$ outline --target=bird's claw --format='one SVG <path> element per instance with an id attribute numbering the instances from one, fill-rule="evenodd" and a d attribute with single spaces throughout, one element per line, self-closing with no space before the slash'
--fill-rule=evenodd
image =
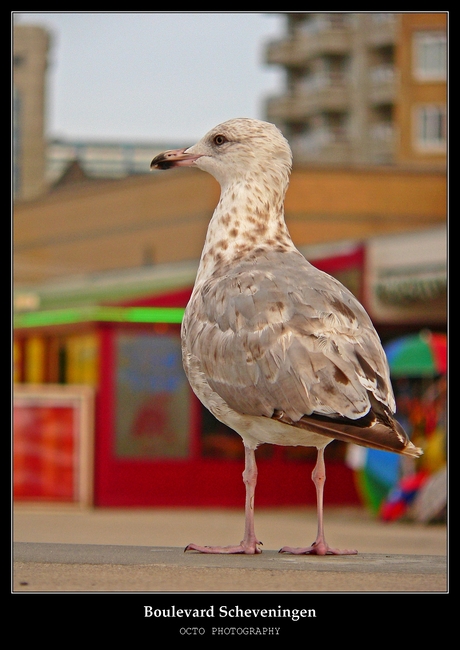
<path id="1" fill-rule="evenodd" d="M 258 554 L 262 552 L 259 546 L 263 545 L 262 542 L 257 541 L 254 543 L 247 543 L 243 541 L 239 545 L 221 546 L 201 546 L 194 544 L 189 544 L 185 547 L 184 552 L 191 550 L 194 550 L 201 553 L 210 554 Z"/>

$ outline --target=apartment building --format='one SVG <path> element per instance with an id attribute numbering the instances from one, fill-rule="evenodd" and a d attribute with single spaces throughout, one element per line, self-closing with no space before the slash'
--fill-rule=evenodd
<path id="1" fill-rule="evenodd" d="M 266 63 L 282 66 L 286 73 L 285 93 L 269 98 L 266 105 L 267 119 L 278 124 L 290 141 L 297 162 L 373 164 L 390 164 L 396 162 L 418 162 L 445 163 L 446 131 L 446 14 L 342 13 L 287 13 L 286 17 L 286 35 L 283 39 L 269 43 L 266 50 Z"/>
<path id="2" fill-rule="evenodd" d="M 447 121 L 446 100 L 447 95 L 446 82 L 446 35 L 446 14 L 401 14 L 399 21 L 400 37 L 396 55 L 396 64 L 400 77 L 399 89 L 395 120 L 398 125 L 399 139 L 396 155 L 398 162 L 435 163 L 446 164 Z"/>
<path id="3" fill-rule="evenodd" d="M 30 200 L 44 194 L 47 190 L 45 154 L 46 150 L 45 125 L 46 75 L 48 63 L 48 55 L 51 41 L 49 33 L 41 27 L 33 25 L 19 25 L 14 27 L 13 42 L 13 182 L 15 199 Z"/>

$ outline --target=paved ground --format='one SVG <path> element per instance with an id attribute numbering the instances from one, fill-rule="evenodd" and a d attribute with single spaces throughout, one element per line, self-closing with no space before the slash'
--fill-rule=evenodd
<path id="1" fill-rule="evenodd" d="M 240 510 L 149 509 L 135 510 L 101 509 L 86 510 L 58 507 L 21 506 L 14 508 L 14 559 L 13 592 L 318 592 L 409 592 L 442 593 L 447 591 L 446 564 L 446 528 L 442 525 L 427 526 L 411 523 L 383 524 L 361 509 L 334 509 L 326 511 L 326 531 L 328 540 L 333 546 L 358 549 L 359 555 L 326 557 L 280 555 L 276 552 L 282 545 L 303 546 L 312 542 L 316 531 L 316 516 L 313 508 L 261 509 L 256 512 L 256 532 L 264 544 L 264 552 L 257 556 L 213 556 L 182 552 L 188 542 L 226 544 L 238 542 L 242 538 L 243 514 Z"/>

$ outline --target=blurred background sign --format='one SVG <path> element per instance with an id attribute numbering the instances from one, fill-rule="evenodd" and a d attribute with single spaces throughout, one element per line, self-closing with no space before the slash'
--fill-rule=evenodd
<path id="1" fill-rule="evenodd" d="M 14 459 L 14 498 L 18 500 L 46 502 L 72 503 L 87 506 L 93 504 L 93 466 L 94 444 L 93 432 L 94 418 L 94 391 L 86 386 L 38 385 L 24 385 L 15 387 L 14 402 L 14 437 L 13 441 Z"/>

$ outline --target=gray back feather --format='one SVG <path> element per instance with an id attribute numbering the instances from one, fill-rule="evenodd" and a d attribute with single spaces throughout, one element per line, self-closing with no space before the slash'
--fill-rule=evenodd
<path id="1" fill-rule="evenodd" d="M 305 414 L 337 415 L 357 419 L 370 411 L 369 392 L 394 413 L 395 404 L 390 382 L 388 366 L 379 338 L 366 312 L 353 295 L 334 278 L 316 269 L 298 251 L 280 252 L 267 249 L 217 271 L 201 285 L 196 286 L 184 318 L 183 333 L 185 352 L 199 360 L 208 384 L 237 412 L 271 417 L 275 409 L 283 412 L 295 422 Z M 271 271 L 276 268 L 276 277 Z"/>

